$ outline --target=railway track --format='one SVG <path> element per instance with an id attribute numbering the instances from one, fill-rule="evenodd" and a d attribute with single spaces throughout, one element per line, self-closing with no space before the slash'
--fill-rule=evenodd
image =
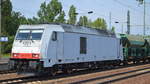
<path id="1" fill-rule="evenodd" d="M 36 77 L 35 76 L 32 76 L 28 77 L 23 77 L 15 78 L 4 80 L 0 80 L 0 83 L 3 84 L 12 84 L 19 83 L 23 83 L 33 80 L 31 81 L 36 81 L 34 80 Z M 36 79 L 36 80 L 37 80 L 38 79 Z"/>
<path id="2" fill-rule="evenodd" d="M 8 66 L 8 63 L 0 63 L 0 75 L 4 74 L 15 73 L 17 71 L 13 70 L 10 70 Z"/>
<path id="3" fill-rule="evenodd" d="M 95 84 L 107 84 L 118 81 L 133 77 L 138 76 L 144 74 L 150 73 L 150 67 L 146 68 L 134 70 L 129 71 L 125 72 L 118 73 L 110 75 L 102 76 L 89 79 L 75 82 L 71 83 L 72 84 L 84 84 L 88 83 Z"/>
<path id="4" fill-rule="evenodd" d="M 16 71 L 8 70 L 3 70 L 5 71 L 0 71 L 0 75 L 8 74 L 13 73 L 17 72 Z"/>
<path id="5" fill-rule="evenodd" d="M 50 84 L 48 83 L 53 84 L 69 84 L 67 83 L 72 84 L 87 84 L 85 83 L 90 84 L 107 84 L 118 81 L 133 77 L 148 73 L 150 73 L 150 64 L 146 64 L 148 65 L 144 65 L 129 67 L 124 68 L 113 70 L 111 70 L 99 72 L 87 74 L 80 75 L 71 77 L 53 80 L 50 80 L 42 83 Z"/>
<path id="6" fill-rule="evenodd" d="M 95 84 L 99 83 L 100 84 L 105 84 L 114 82 L 122 80 L 133 77 L 148 73 L 150 73 L 150 64 L 144 64 L 146 65 L 131 66 L 120 68 L 120 67 L 116 69 L 100 71 L 101 70 L 89 71 L 85 72 L 84 70 L 82 71 L 76 72 L 68 75 L 64 74 L 58 74 L 58 75 L 54 77 L 49 76 L 35 77 L 37 76 L 23 77 L 15 78 L 3 80 L 0 80 L 0 83 L 4 84 L 8 84 L 23 83 L 29 83 L 29 84 L 31 83 L 42 84 L 40 83 L 45 84 L 69 84 L 67 83 L 76 84 L 84 84 L 88 83 Z"/>

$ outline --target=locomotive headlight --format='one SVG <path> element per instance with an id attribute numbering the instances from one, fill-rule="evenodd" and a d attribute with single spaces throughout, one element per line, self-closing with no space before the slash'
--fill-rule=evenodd
<path id="1" fill-rule="evenodd" d="M 41 56 L 38 54 L 32 54 L 32 57 L 35 58 L 39 58 Z"/>

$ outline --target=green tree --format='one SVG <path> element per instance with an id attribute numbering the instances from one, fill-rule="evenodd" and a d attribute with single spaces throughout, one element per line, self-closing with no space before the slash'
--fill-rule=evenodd
<path id="1" fill-rule="evenodd" d="M 39 18 L 34 17 L 32 18 L 28 18 L 27 20 L 27 24 L 39 24 L 41 22 L 37 19 Z"/>
<path id="2" fill-rule="evenodd" d="M 58 17 L 55 21 L 55 22 L 64 23 L 65 23 L 66 19 L 65 21 L 65 12 L 63 10 Z"/>
<path id="3" fill-rule="evenodd" d="M 86 26 L 88 25 L 88 17 L 87 16 L 83 16 L 83 25 Z"/>
<path id="4" fill-rule="evenodd" d="M 79 20 L 78 25 L 83 26 L 88 26 L 88 18 L 85 16 L 80 16 Z"/>
<path id="5" fill-rule="evenodd" d="M 41 23 L 46 22 L 54 22 L 57 16 L 61 14 L 62 12 L 62 7 L 61 2 L 58 2 L 58 0 L 51 0 L 51 2 L 47 4 L 45 3 L 47 2 L 42 3 L 40 7 L 40 10 L 38 12 L 39 22 L 43 22 Z"/>
<path id="6" fill-rule="evenodd" d="M 22 24 L 28 24 L 28 21 L 26 17 L 22 16 L 20 16 L 19 19 L 19 25 L 18 26 Z"/>
<path id="7" fill-rule="evenodd" d="M 111 32 L 115 33 L 115 27 L 113 26 L 111 30 Z"/>
<path id="8" fill-rule="evenodd" d="M 97 18 L 92 24 L 92 26 L 98 29 L 101 29 L 106 30 L 107 28 L 107 26 L 105 20 L 100 18 Z"/>
<path id="9" fill-rule="evenodd" d="M 41 4 L 40 9 L 38 12 L 39 21 L 42 22 L 46 22 L 47 18 L 46 19 L 47 15 L 47 9 L 46 2 L 45 2 Z"/>
<path id="10" fill-rule="evenodd" d="M 24 24 L 31 24 L 31 22 L 29 22 L 27 18 L 23 16 L 20 12 L 15 12 L 13 11 L 11 15 L 11 20 L 12 18 L 11 25 L 12 27 L 10 28 L 12 29 L 6 32 L 11 32 L 9 34 L 10 36 L 15 35 L 17 30 L 19 26 L 19 25 Z"/>
<path id="11" fill-rule="evenodd" d="M 77 21 L 76 17 L 77 17 L 76 9 L 72 4 L 69 10 L 69 18 L 68 23 L 71 24 L 76 24 L 76 19 Z"/>
<path id="12" fill-rule="evenodd" d="M 15 35 L 18 28 L 20 24 L 27 24 L 27 21 L 25 17 L 20 14 L 22 13 L 18 12 L 14 12 L 14 10 L 11 15 L 11 20 L 12 18 L 11 25 L 11 29 L 6 32 L 10 32 L 9 33 L 10 36 Z"/>
<path id="13" fill-rule="evenodd" d="M 81 15 L 77 24 L 80 26 L 83 26 L 83 17 Z"/>
<path id="14" fill-rule="evenodd" d="M 93 24 L 91 19 L 88 19 L 88 25 L 86 26 L 90 27 L 94 27 L 91 25 Z"/>
<path id="15" fill-rule="evenodd" d="M 34 17 L 32 19 L 33 23 L 31 24 L 38 24 L 39 23 L 38 18 Z"/>
<path id="16" fill-rule="evenodd" d="M 10 1 L 11 0 L 1 0 L 1 25 L 2 33 L 3 35 L 7 35 L 12 32 L 9 32 L 12 30 L 11 19 L 12 21 L 11 16 L 12 9 L 12 5 Z"/>

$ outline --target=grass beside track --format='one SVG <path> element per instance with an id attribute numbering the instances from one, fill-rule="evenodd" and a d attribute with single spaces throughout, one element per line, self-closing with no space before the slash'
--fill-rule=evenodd
<path id="1" fill-rule="evenodd" d="M 3 58 L 10 58 L 11 54 L 9 53 L 5 54 L 2 54 L 0 57 Z"/>

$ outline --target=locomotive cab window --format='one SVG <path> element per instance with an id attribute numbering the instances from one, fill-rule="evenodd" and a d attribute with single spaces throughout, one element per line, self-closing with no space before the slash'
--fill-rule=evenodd
<path id="1" fill-rule="evenodd" d="M 80 54 L 86 54 L 87 53 L 86 49 L 87 51 L 86 47 L 87 49 L 87 39 L 84 37 L 80 37 Z"/>
<path id="2" fill-rule="evenodd" d="M 41 40 L 42 34 L 43 34 L 43 30 L 30 30 L 26 29 L 28 30 L 24 29 L 22 29 L 18 31 L 16 38 L 16 40 Z"/>
<path id="3" fill-rule="evenodd" d="M 30 30 L 19 30 L 18 34 L 17 35 L 16 40 L 29 40 L 30 36 Z"/>
<path id="4" fill-rule="evenodd" d="M 55 41 L 57 40 L 57 32 L 53 32 L 52 36 L 52 40 Z"/>
<path id="5" fill-rule="evenodd" d="M 32 40 L 41 40 L 42 34 L 43 34 L 43 30 L 32 30 L 31 37 Z"/>

